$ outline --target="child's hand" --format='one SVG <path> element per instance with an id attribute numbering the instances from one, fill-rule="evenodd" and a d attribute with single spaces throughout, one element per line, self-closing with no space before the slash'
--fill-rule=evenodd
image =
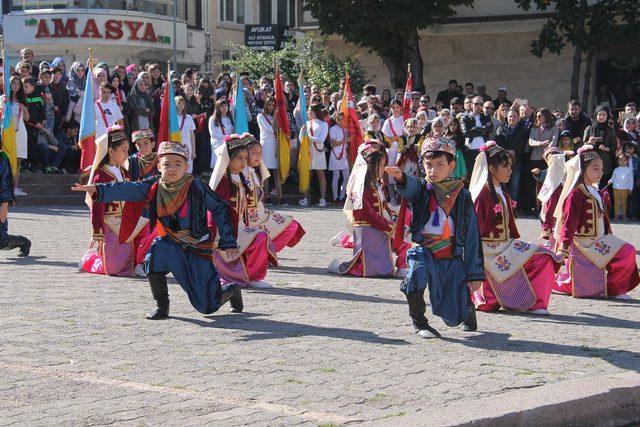
<path id="1" fill-rule="evenodd" d="M 93 195 L 95 194 L 97 190 L 95 185 L 82 185 L 78 183 L 76 183 L 71 189 L 72 191 L 81 192 L 85 192 L 89 194 L 89 195 Z"/>
<path id="2" fill-rule="evenodd" d="M 403 173 L 401 169 L 396 166 L 389 166 L 385 167 L 385 172 L 391 177 L 398 180 L 402 178 L 403 177 Z"/>
<path id="3" fill-rule="evenodd" d="M 104 236 L 96 235 L 94 235 L 91 240 L 89 246 L 89 248 L 97 247 L 105 241 Z"/>
<path id="4" fill-rule="evenodd" d="M 59 148 L 58 147 L 53 145 L 49 145 L 49 147 L 48 145 L 49 149 L 55 152 L 58 152 L 59 150 Z"/>
<path id="5" fill-rule="evenodd" d="M 238 259 L 240 255 L 240 253 L 239 249 L 235 248 L 231 248 L 229 249 L 223 250 L 219 250 L 219 253 L 223 260 L 224 261 L 229 263 L 234 261 Z"/>
<path id="6" fill-rule="evenodd" d="M 471 282 L 468 282 L 467 285 L 471 293 L 475 292 L 481 288 L 483 282 L 481 281 L 475 281 Z"/>
<path id="7" fill-rule="evenodd" d="M 538 168 L 535 168 L 531 170 L 531 173 L 534 175 L 538 176 L 541 172 L 542 171 Z"/>

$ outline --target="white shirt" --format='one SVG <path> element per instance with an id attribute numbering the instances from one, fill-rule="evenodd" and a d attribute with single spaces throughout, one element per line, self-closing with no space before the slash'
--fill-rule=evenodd
<path id="1" fill-rule="evenodd" d="M 96 133 L 96 138 L 105 134 L 107 128 L 117 124 L 117 121 L 123 119 L 122 113 L 117 103 L 113 101 L 109 101 L 105 103 L 98 101 L 95 105 Z M 99 104 L 104 114 L 104 118 L 98 105 Z M 105 124 L 105 118 L 107 123 Z"/>
<path id="2" fill-rule="evenodd" d="M 590 193 L 594 198 L 595 198 L 598 203 L 599 207 L 604 211 L 604 207 L 602 199 L 600 194 L 597 188 L 593 186 L 589 185 L 585 186 Z"/>
<path id="3" fill-rule="evenodd" d="M 107 168 L 110 173 L 115 177 L 118 182 L 123 182 L 124 180 L 121 170 L 119 166 L 106 165 Z"/>
<path id="4" fill-rule="evenodd" d="M 630 167 L 626 166 L 627 167 L 616 167 L 613 172 L 613 175 L 611 179 L 612 183 L 614 189 L 621 190 L 633 190 L 634 184 L 633 173 Z"/>
<path id="5" fill-rule="evenodd" d="M 422 233 L 428 234 L 439 235 L 443 233 L 445 221 L 442 219 L 446 218 L 446 222 L 448 223 L 451 235 L 454 235 L 454 223 L 451 217 L 446 215 L 445 211 L 439 206 L 437 208 L 439 220 L 438 226 L 433 225 L 435 214 L 431 215 L 428 221 L 423 228 Z"/>
<path id="6" fill-rule="evenodd" d="M 403 116 L 396 117 L 392 116 L 385 120 L 382 128 L 382 132 L 389 138 L 400 137 L 404 135 L 404 120 Z"/>
<path id="7" fill-rule="evenodd" d="M 478 150 L 484 143 L 485 142 L 483 137 L 479 136 L 473 138 L 470 144 L 470 149 Z M 475 120 L 475 125 L 478 129 L 482 127 L 482 125 L 479 114 L 474 116 Z"/>
<path id="8" fill-rule="evenodd" d="M 496 194 L 497 194 L 501 197 L 504 204 L 508 209 L 506 198 L 502 190 L 502 187 L 498 186 L 494 186 L 495 188 Z"/>

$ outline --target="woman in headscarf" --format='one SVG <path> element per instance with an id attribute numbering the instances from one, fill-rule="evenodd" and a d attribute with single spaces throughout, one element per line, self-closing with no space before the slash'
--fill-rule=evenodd
<path id="1" fill-rule="evenodd" d="M 155 114 L 155 107 L 154 102 L 148 92 L 147 83 L 141 75 L 134 83 L 127 100 L 130 113 L 130 120 L 129 124 L 132 131 L 143 129 L 150 129 L 155 130 L 153 127 L 153 118 Z"/>
<path id="2" fill-rule="evenodd" d="M 637 146 L 640 141 L 640 136 L 637 131 L 637 121 L 633 115 L 629 115 L 631 116 L 624 118 L 622 123 L 622 127 L 617 133 L 617 137 L 620 143 L 619 146 L 622 147 L 625 142 L 633 142 Z"/>
<path id="3" fill-rule="evenodd" d="M 603 175 L 599 186 L 605 186 L 612 175 L 613 171 L 615 154 L 617 145 L 617 140 L 614 129 L 608 125 L 611 116 L 609 110 L 603 106 L 598 106 L 595 111 L 595 116 L 593 122 L 585 130 L 583 137 L 583 141 L 587 144 L 592 146 L 602 160 L 603 166 Z"/>
<path id="4" fill-rule="evenodd" d="M 82 101 L 86 84 L 85 67 L 81 62 L 77 61 L 72 63 L 67 84 L 67 89 L 69 93 L 70 102 L 68 111 L 67 109 L 66 122 L 70 121 L 72 115 L 77 122 L 80 122 L 82 106 Z"/>
<path id="5" fill-rule="evenodd" d="M 94 96 L 95 100 L 98 100 L 100 96 L 100 85 L 103 83 L 108 83 L 108 75 L 104 68 L 95 66 L 93 69 L 94 85 Z"/>
<path id="6" fill-rule="evenodd" d="M 64 59 L 61 57 L 57 57 L 52 60 L 50 64 L 52 69 L 56 67 L 60 69 L 62 73 L 61 83 L 65 85 L 69 79 L 69 77 L 67 73 L 66 65 Z"/>

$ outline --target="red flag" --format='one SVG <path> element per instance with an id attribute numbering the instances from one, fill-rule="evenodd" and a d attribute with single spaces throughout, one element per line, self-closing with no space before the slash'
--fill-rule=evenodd
<path id="1" fill-rule="evenodd" d="M 402 198 L 400 206 L 398 213 L 398 217 L 396 223 L 396 227 L 392 242 L 393 249 L 397 249 L 401 247 L 404 242 L 405 227 L 407 210 L 408 210 L 408 204 L 406 199 Z"/>
<path id="2" fill-rule="evenodd" d="M 290 140 L 290 127 L 287 112 L 287 107 L 282 82 L 278 71 L 276 68 L 274 87 L 275 85 L 275 95 L 276 107 L 274 117 L 277 124 L 277 148 L 280 180 L 284 183 L 288 175 L 290 166 L 290 151 L 291 147 Z"/>
<path id="3" fill-rule="evenodd" d="M 410 119 L 411 115 L 411 99 L 412 101 L 411 94 L 413 89 L 412 75 L 410 70 L 408 70 L 406 83 L 403 101 L 403 112 L 404 120 Z"/>
<path id="4" fill-rule="evenodd" d="M 161 108 L 159 126 L 156 139 L 158 147 L 161 142 L 170 140 L 169 121 L 169 112 L 170 106 L 168 101 L 170 96 L 169 91 L 169 87 L 172 82 L 165 82 L 165 86 L 161 103 Z"/>
<path id="5" fill-rule="evenodd" d="M 344 116 L 344 125 L 348 131 L 349 141 L 348 151 L 350 164 L 354 162 L 357 156 L 359 146 L 363 141 L 362 133 L 360 123 L 355 108 L 355 101 L 350 86 L 350 78 L 347 73 L 341 104 L 341 111 Z"/>

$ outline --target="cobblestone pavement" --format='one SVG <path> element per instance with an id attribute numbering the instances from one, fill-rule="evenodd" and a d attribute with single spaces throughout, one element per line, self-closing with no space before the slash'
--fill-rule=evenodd
<path id="1" fill-rule="evenodd" d="M 89 240 L 90 229 L 87 211 L 77 208 L 23 208 L 10 212 L 10 230 L 33 238 L 32 258 L 19 259 L 14 252 L 0 252 L 0 343 L 0 424 L 43 425 L 47 424 L 198 425 L 213 423 L 228 425 L 343 424 L 353 422 L 398 419 L 421 410 L 428 421 L 429 411 L 466 401 L 471 411 L 476 399 L 493 395 L 506 399 L 510 390 L 636 370 L 640 367 L 639 312 L 640 291 L 634 291 L 635 302 L 579 300 L 553 294 L 548 318 L 508 314 L 478 314 L 480 332 L 467 334 L 433 319 L 434 326 L 444 333 L 444 340 L 422 340 L 413 333 L 398 279 L 358 279 L 327 275 L 326 268 L 333 257 L 348 258 L 350 251 L 329 247 L 329 239 L 345 222 L 339 209 L 293 211 L 308 232 L 300 246 L 281 253 L 281 267 L 270 272 L 267 279 L 277 286 L 273 289 L 245 291 L 245 314 L 230 314 L 226 306 L 217 314 L 203 317 L 194 311 L 177 283 L 170 285 L 173 318 L 158 322 L 145 321 L 143 315 L 153 304 L 145 279 L 105 277 L 79 273 L 76 266 Z M 640 248 L 639 224 L 615 224 L 613 230 Z M 518 220 L 523 237 L 533 240 L 539 231 L 534 219 Z"/>

